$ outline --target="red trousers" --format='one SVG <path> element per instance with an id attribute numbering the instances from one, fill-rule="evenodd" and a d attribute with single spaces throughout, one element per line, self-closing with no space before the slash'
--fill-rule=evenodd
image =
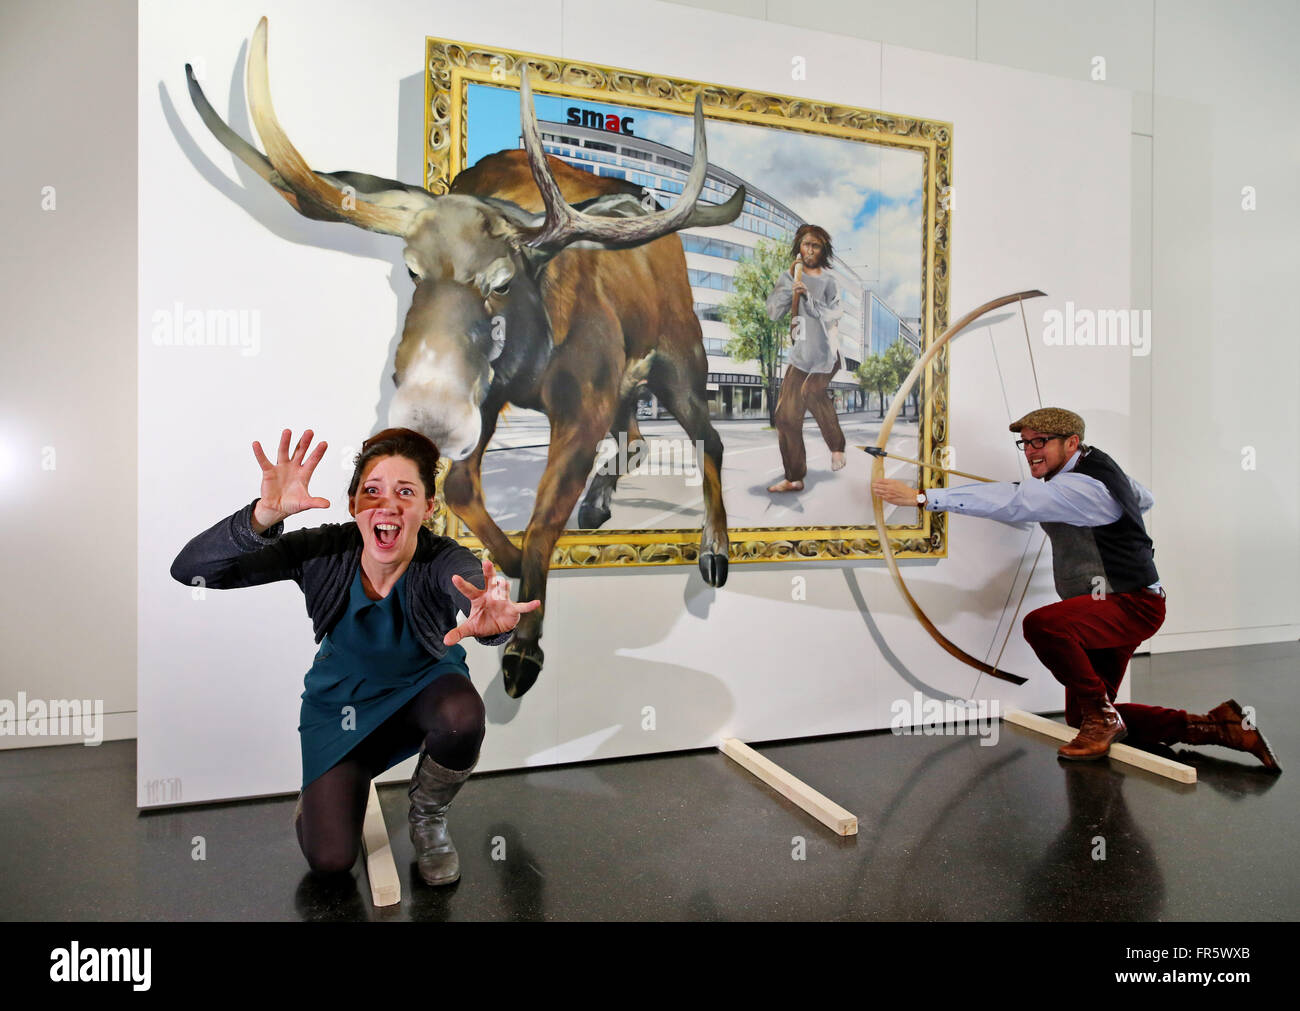
<path id="1" fill-rule="evenodd" d="M 1024 618 L 1023 627 L 1027 642 L 1066 691 L 1066 723 L 1073 727 L 1080 726 L 1080 700 L 1107 698 L 1113 703 L 1134 650 L 1160 628 L 1165 619 L 1166 603 L 1164 596 L 1140 590 L 1096 599 L 1089 595 L 1076 596 L 1032 611 Z M 1171 744 L 1181 742 L 1187 726 L 1187 711 L 1130 703 L 1116 706 L 1128 729 L 1128 744 Z"/>

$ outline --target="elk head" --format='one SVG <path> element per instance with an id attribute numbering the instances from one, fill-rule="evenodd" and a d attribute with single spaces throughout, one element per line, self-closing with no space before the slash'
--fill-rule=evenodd
<path id="1" fill-rule="evenodd" d="M 698 203 L 708 168 L 701 98 L 695 97 L 695 159 L 682 195 L 669 210 L 649 212 L 627 193 L 604 195 L 575 207 L 567 204 L 549 168 L 533 108 L 526 67 L 520 65 L 521 125 L 532 176 L 542 195 L 545 212 L 537 215 L 503 199 L 454 195 L 435 196 L 421 188 L 359 172 L 314 172 L 279 125 L 271 103 L 266 55 L 267 20 L 262 18 L 255 32 L 247 61 L 247 88 L 252 120 L 266 148 L 265 156 L 237 135 L 211 108 L 187 64 L 189 93 L 201 117 L 217 139 L 276 189 L 302 215 L 319 220 L 340 221 L 405 239 L 404 260 L 416 287 L 395 358 L 395 392 L 387 425 L 412 428 L 428 436 L 451 459 L 463 459 L 475 449 L 481 433 L 480 408 L 492 388 L 508 394 L 512 382 L 536 380 L 552 351 L 538 278 L 548 262 L 565 248 L 626 249 L 645 244 L 684 227 L 724 224 L 738 217 L 746 194 L 741 187 L 722 205 Z"/>

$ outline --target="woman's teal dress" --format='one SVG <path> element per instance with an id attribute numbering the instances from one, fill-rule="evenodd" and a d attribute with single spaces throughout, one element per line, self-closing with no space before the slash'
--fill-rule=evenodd
<path id="1" fill-rule="evenodd" d="M 386 598 L 372 601 L 363 590 L 361 565 L 357 567 L 345 613 L 323 639 L 312 666 L 305 676 L 299 725 L 303 773 L 303 788 L 345 757 L 363 739 L 437 678 L 450 672 L 469 677 L 464 648 L 452 645 L 441 659 L 433 657 L 420 645 L 404 614 L 405 571 Z M 390 755 L 385 769 L 417 753 L 419 741 Z"/>

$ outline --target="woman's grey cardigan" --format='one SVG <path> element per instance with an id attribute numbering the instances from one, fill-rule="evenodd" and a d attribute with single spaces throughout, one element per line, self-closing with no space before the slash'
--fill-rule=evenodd
<path id="1" fill-rule="evenodd" d="M 215 589 L 239 588 L 292 578 L 305 594 L 306 610 L 312 622 L 317 644 L 345 612 L 363 548 L 362 534 L 356 523 L 330 524 L 283 533 L 283 520 L 259 535 L 252 528 L 252 518 L 258 498 L 190 540 L 171 564 L 171 576 L 181 583 Z M 434 657 L 442 657 L 448 648 L 442 643 L 445 634 L 457 626 L 457 610 L 469 615 L 470 602 L 450 581 L 454 573 L 479 588 L 483 588 L 482 564 L 470 551 L 449 538 L 438 536 L 421 526 L 416 551 L 408 566 L 404 596 L 406 620 L 411 624 L 421 645 Z M 478 640 L 489 646 L 507 641 L 511 632 Z"/>

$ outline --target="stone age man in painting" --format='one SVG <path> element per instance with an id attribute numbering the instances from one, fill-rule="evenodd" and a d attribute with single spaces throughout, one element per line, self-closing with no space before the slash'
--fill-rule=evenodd
<path id="1" fill-rule="evenodd" d="M 834 405 L 827 393 L 827 387 L 842 363 L 835 343 L 836 325 L 842 313 L 840 294 L 828 267 L 833 254 L 831 240 L 825 229 L 806 223 L 797 230 L 790 249 L 795 262 L 789 270 L 783 271 L 765 306 L 771 319 L 777 320 L 788 311 L 792 313 L 792 346 L 775 413 L 775 422 L 784 469 L 784 479 L 769 487 L 768 492 L 794 492 L 803 490 L 807 467 L 803 430 L 804 412 L 811 411 L 831 453 L 832 471 L 845 467 L 845 438 L 838 421 Z"/>

